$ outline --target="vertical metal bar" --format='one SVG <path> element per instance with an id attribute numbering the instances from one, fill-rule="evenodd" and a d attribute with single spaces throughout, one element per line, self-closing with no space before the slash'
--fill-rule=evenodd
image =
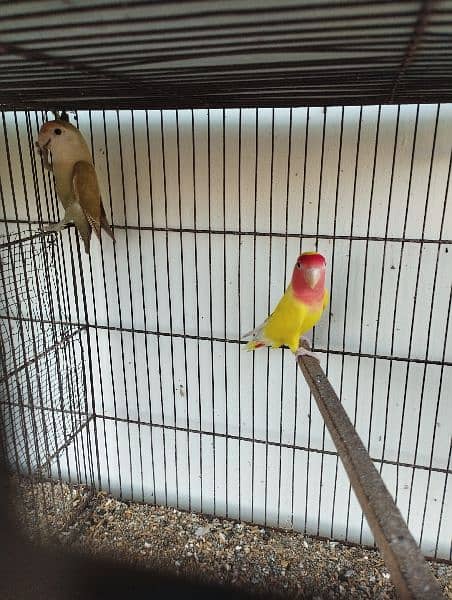
<path id="1" fill-rule="evenodd" d="M 381 113 L 381 104 L 378 108 L 373 154 L 370 197 L 367 218 L 366 236 L 364 258 L 363 284 L 362 289 L 362 298 L 360 312 L 360 328 L 358 352 L 358 359 L 355 396 L 356 405 L 358 405 L 359 393 L 359 385 L 361 369 L 361 359 L 364 329 L 364 317 L 366 298 L 369 291 L 367 285 L 366 286 L 368 273 L 367 273 L 369 250 L 369 240 L 373 205 L 374 199 L 376 167 L 377 163 L 380 135 Z M 370 446 L 370 429 L 372 421 L 372 416 L 373 406 L 371 405 L 367 446 L 368 451 Z M 362 515 L 360 529 L 360 543 L 362 543 L 363 527 L 363 517 Z"/>
<path id="2" fill-rule="evenodd" d="M 134 377 L 135 397 L 137 409 L 138 421 L 139 421 L 139 414 L 138 387 L 136 365 L 136 352 L 134 326 L 134 315 L 131 276 L 131 272 L 129 242 L 126 198 L 125 181 L 125 170 L 120 113 L 116 109 L 116 120 L 118 132 L 121 179 L 121 184 L 123 204 L 125 232 L 126 250 L 126 258 L 128 282 L 128 286 L 131 322 L 132 358 L 134 373 Z M 134 488 L 134 474 L 131 443 L 130 426 L 128 423 L 129 458 L 130 464 L 130 481 L 131 499 L 135 499 Z M 130 420 L 130 409 L 127 394 L 126 360 L 123 352 L 122 357 L 123 365 L 122 365 L 126 399 L 127 420 Z M 142 454 L 141 431 L 141 425 L 138 423 L 138 439 L 140 468 L 141 482 L 143 479 L 143 465 Z M 121 347 L 123 351 L 123 343 Z"/>
<path id="3" fill-rule="evenodd" d="M 161 141 L 162 163 L 164 201 L 165 229 L 165 245 L 166 257 L 167 279 L 168 304 L 169 316 L 170 342 L 170 359 L 172 379 L 173 407 L 173 424 L 177 425 L 177 412 L 175 400 L 176 394 L 175 379 L 174 356 L 173 328 L 172 307 L 171 293 L 170 270 L 169 235 L 168 206 L 168 190 L 167 171 L 165 151 L 166 146 L 165 139 L 163 111 L 160 109 L 160 125 Z M 179 491 L 177 445 L 177 439 L 176 432 L 174 432 L 174 460 L 175 468 L 176 502 L 176 506 L 179 507 Z"/>
<path id="4" fill-rule="evenodd" d="M 107 337 L 108 342 L 110 374 L 112 383 L 112 397 L 113 401 L 116 450 L 116 455 L 118 467 L 118 474 L 119 496 L 123 498 L 122 472 L 120 452 L 119 447 L 118 424 L 118 413 L 114 370 L 113 370 L 112 347 L 111 341 L 109 300 L 107 291 L 106 278 L 106 271 L 102 262 L 102 278 L 106 309 Z M 110 200 L 110 223 L 113 225 L 115 221 L 113 210 L 113 200 L 110 169 L 109 162 L 109 148 L 105 110 L 102 113 L 103 135 L 105 150 L 105 156 L 107 167 L 107 173 L 108 193 Z M 118 275 L 117 244 L 117 239 L 113 245 L 115 289 L 116 289 L 120 326 L 122 322 L 122 314 L 119 294 Z M 120 332 L 121 345 L 122 348 L 122 332 Z"/>
<path id="5" fill-rule="evenodd" d="M 361 135 L 362 131 L 363 111 L 363 106 L 360 106 L 358 127 L 356 147 L 355 163 L 353 181 L 352 207 L 351 211 L 350 228 L 350 237 L 352 237 L 355 218 L 357 188 L 359 159 L 362 139 Z M 346 295 L 344 309 L 344 325 L 342 342 L 343 352 L 345 352 L 346 342 L 348 308 L 351 265 L 351 259 L 353 242 L 350 238 L 349 247 L 349 256 L 347 265 L 346 288 Z M 351 494 L 351 484 L 348 491 L 347 512 L 345 534 L 345 539 L 348 540 L 348 534 L 350 518 Z M 356 426 L 357 414 L 357 394 L 355 394 L 353 425 Z M 344 367 L 344 354 L 342 354 L 342 371 Z M 342 379 L 341 384 L 342 387 Z"/>
<path id="6" fill-rule="evenodd" d="M 227 246 L 226 223 L 226 113 L 224 107 L 222 110 L 222 205 L 223 227 L 223 276 L 224 280 L 223 285 L 223 307 L 224 331 L 225 341 L 227 336 L 227 271 L 226 250 Z M 228 411 L 225 410 L 225 483 L 226 517 L 229 517 L 229 475 L 228 471 L 229 451 L 229 444 L 228 433 L 229 429 L 228 416 Z M 226 408 L 228 404 L 228 382 L 227 371 L 228 361 L 227 354 L 228 350 L 226 340 L 224 343 L 224 398 Z"/>
<path id="7" fill-rule="evenodd" d="M 183 225 L 182 220 L 182 201 L 181 178 L 180 132 L 179 111 L 176 109 L 176 136 L 177 156 L 178 204 L 178 214 L 180 229 L 179 236 L 181 275 L 181 290 L 182 316 L 183 342 L 185 395 L 186 405 L 186 419 L 185 424 L 187 431 L 186 437 L 187 441 L 188 482 L 188 510 L 191 510 L 191 463 L 190 440 L 190 420 L 189 407 L 191 392 L 188 383 L 187 347 L 186 336 L 186 320 L 185 297 L 185 279 L 184 250 L 183 252 L 184 240 L 182 229 Z M 194 235 L 196 245 L 196 232 Z M 177 431 L 175 434 L 177 444 Z M 176 392 L 174 392 L 174 399 L 176 396 Z"/>
<path id="8" fill-rule="evenodd" d="M 317 210 L 316 236 L 315 241 L 315 249 L 318 251 L 320 227 L 320 213 L 322 201 L 323 181 L 325 162 L 325 149 L 326 127 L 328 107 L 323 107 L 323 116 L 322 137 L 321 148 L 320 169 L 318 195 Z M 318 502 L 317 525 L 317 535 L 320 535 L 320 517 L 322 498 L 324 460 L 325 432 L 326 431 L 325 424 L 322 425 L 322 452 L 320 458 L 320 466 L 319 489 Z M 326 373 L 328 374 L 329 357 L 327 352 L 326 359 Z M 315 327 L 312 335 L 313 347 L 315 343 Z M 330 290 L 330 303 L 332 299 L 331 296 L 333 290 Z M 310 413 L 312 416 L 312 412 L 310 409 Z"/>
<path id="9" fill-rule="evenodd" d="M 242 210 L 241 181 L 242 171 L 241 167 L 242 155 L 242 107 L 239 111 L 238 136 L 238 232 L 238 266 L 237 273 L 238 307 L 238 330 L 240 336 L 242 331 L 241 322 L 241 252 Z M 241 490 L 241 419 L 242 421 L 241 408 L 242 399 L 241 392 L 241 353 L 239 347 L 237 352 L 238 360 L 237 366 L 238 372 L 238 438 L 239 436 L 238 445 L 238 518 L 241 519 L 241 509 L 242 505 Z"/>
<path id="10" fill-rule="evenodd" d="M 271 286 L 270 284 L 272 276 L 272 249 L 273 209 L 273 186 L 274 164 L 274 154 L 275 132 L 274 120 L 275 120 L 274 108 L 272 108 L 271 119 L 271 151 L 270 174 L 269 207 L 269 248 L 268 271 L 268 277 L 269 281 L 268 286 L 267 314 L 271 314 Z M 266 404 L 265 413 L 266 417 L 265 426 L 265 484 L 264 507 L 264 522 L 267 526 L 268 520 L 267 506 L 268 504 L 268 477 L 269 435 L 269 411 L 270 395 L 269 391 L 270 373 L 270 349 L 267 347 L 266 376 Z"/>
<path id="11" fill-rule="evenodd" d="M 422 253 L 424 246 L 425 229 L 427 220 L 427 214 L 430 196 L 432 174 L 435 156 L 438 126 L 440 110 L 440 106 L 438 103 L 436 113 L 434 133 L 431 153 L 423 219 L 417 269 L 414 295 L 413 318 L 413 324 L 410 336 L 408 358 L 411 358 L 412 344 L 415 316 L 416 317 L 417 300 L 419 288 Z M 427 338 L 425 350 L 425 359 L 427 360 L 430 347 L 431 330 L 434 302 L 436 289 L 440 250 L 440 246 L 438 243 L 437 250 L 430 307 L 428 327 L 427 328 Z M 427 363 L 424 362 L 422 382 L 420 392 L 420 396 L 419 411 L 417 419 L 417 429 L 414 456 L 411 462 L 416 463 L 418 456 L 420 431 L 424 398 Z M 411 475 L 410 489 L 407 518 L 407 523 L 410 523 L 412 497 L 414 482 L 414 468 Z M 443 201 L 442 214 L 442 227 L 447 206 L 447 196 L 445 196 Z M 408 369 L 407 367 L 404 394 L 404 409 L 405 407 L 405 400 L 408 390 Z M 440 239 L 444 231 L 441 226 Z M 400 431 L 400 444 L 401 446 L 402 431 Z M 399 445 L 398 453 L 399 458 L 401 449 Z M 433 433 L 432 448 L 434 444 L 434 435 Z M 403 420 L 402 418 L 401 430 L 403 426 Z M 428 500 L 427 494 L 424 502 Z"/>
<path id="12" fill-rule="evenodd" d="M 286 233 L 284 249 L 284 282 L 286 282 L 288 277 L 288 262 L 287 251 L 288 239 L 287 234 L 289 226 L 289 195 L 291 171 L 292 130 L 293 122 L 293 109 L 289 108 L 289 115 L 288 141 L 287 160 L 287 171 L 285 195 L 285 229 Z M 281 353 L 281 378 L 282 376 L 280 395 L 280 411 L 279 434 L 279 443 L 281 444 L 282 440 L 283 428 L 284 387 L 284 383 L 283 379 L 284 373 L 284 353 Z M 281 497 L 282 475 L 282 449 L 280 446 L 279 453 L 278 483 L 277 518 L 277 525 L 280 526 Z M 292 484 L 292 497 L 294 493 L 294 489 Z M 296 415 L 295 413 L 294 428 L 295 426 Z"/>
<path id="13" fill-rule="evenodd" d="M 120 338 L 121 360 L 121 370 L 124 389 L 124 399 L 127 422 L 127 439 L 129 460 L 130 470 L 129 474 L 130 484 L 130 495 L 133 500 L 133 471 L 131 446 L 130 419 L 130 408 L 126 372 L 125 365 L 126 363 L 124 345 L 124 332 L 120 331 Z M 115 111 L 117 132 L 118 134 L 118 146 L 120 154 L 121 173 L 121 183 L 123 202 L 124 220 L 126 221 L 124 172 L 124 163 L 122 149 L 119 111 Z M 118 270 L 118 259 L 115 243 L 114 248 L 115 272 L 115 277 L 116 291 L 118 302 L 119 323 L 121 330 L 123 326 L 123 311 L 121 303 L 121 297 Z M 124 475 L 123 469 L 119 466 L 119 470 Z M 126 238 L 126 247 L 128 253 L 128 242 Z M 118 451 L 119 453 L 119 440 L 117 440 Z M 121 498 L 124 491 L 121 488 Z M 127 236 L 127 229 L 124 234 Z M 118 434 L 116 428 L 116 436 Z"/>
<path id="14" fill-rule="evenodd" d="M 203 412 L 201 396 L 201 377 L 200 354 L 200 314 L 199 291 L 199 275 L 198 252 L 198 238 L 195 232 L 194 237 L 195 284 L 196 312 L 196 348 L 197 370 L 199 426 L 201 430 L 203 427 Z M 198 229 L 197 208 L 197 198 L 196 185 L 197 179 L 196 158 L 195 122 L 193 109 L 191 109 L 191 127 L 192 149 L 192 166 L 193 188 L 193 213 L 194 229 Z M 202 434 L 199 434 L 199 466 L 200 478 L 199 482 L 200 486 L 200 510 L 203 511 L 203 481 L 204 477 L 203 466 L 203 451 Z"/>
<path id="15" fill-rule="evenodd" d="M 345 354 L 347 330 L 348 318 L 348 306 L 350 286 L 350 279 L 352 247 L 352 240 L 350 239 L 348 246 L 347 272 L 345 280 L 344 321 L 342 332 L 342 341 L 341 372 L 339 386 L 339 397 L 342 397 L 342 391 L 344 382 Z M 356 138 L 355 164 L 353 172 L 353 181 L 352 202 L 350 220 L 350 238 L 353 233 L 353 228 L 356 204 L 356 194 L 358 174 L 358 170 L 359 154 L 361 142 L 361 127 L 362 123 L 363 107 L 359 106 L 358 124 Z M 339 462 L 339 456 L 336 460 L 334 482 L 334 495 L 333 508 L 331 516 L 331 536 L 333 538 L 336 505 L 336 490 Z M 348 529 L 350 517 L 351 487 L 350 484 L 348 489 L 347 512 L 345 526 L 345 539 L 348 540 Z M 355 401 L 355 406 L 353 422 L 354 427 L 356 424 L 356 418 L 357 406 Z"/>
<path id="16" fill-rule="evenodd" d="M 338 155 L 336 172 L 335 193 L 334 213 L 333 222 L 333 235 L 331 261 L 330 274 L 331 272 L 329 290 L 330 288 L 330 302 L 334 295 L 334 269 L 335 261 L 336 239 L 340 180 L 341 174 L 344 127 L 344 107 L 341 107 L 341 115 L 339 141 Z M 326 373 L 328 376 L 330 342 L 331 340 L 331 310 L 328 309 L 327 344 Z M 331 520 L 331 533 L 333 529 L 333 521 L 334 507 L 336 499 L 337 468 L 338 464 L 336 459 L 336 466 L 332 500 L 333 512 Z M 322 449 L 324 449 L 325 427 L 323 430 Z M 322 482 L 321 478 L 320 497 L 319 505 L 321 506 Z M 341 382 L 343 378 L 343 364 L 342 362 Z M 320 510 L 319 512 L 319 530 L 320 528 Z"/>
<path id="17" fill-rule="evenodd" d="M 71 227 L 68 234 L 70 240 L 71 256 L 71 271 L 77 323 L 83 323 L 87 326 L 89 322 L 89 314 L 85 288 L 84 287 L 84 275 L 80 247 L 80 239 L 76 227 Z M 81 446 L 81 460 L 85 476 L 85 483 L 88 484 L 88 479 L 93 488 L 95 484 L 94 465 L 92 457 L 92 447 L 90 427 L 86 427 L 86 441 L 83 433 L 76 437 L 77 442 L 80 437 L 79 445 Z M 89 336 L 87 334 L 86 343 L 86 347 L 88 358 L 86 362 L 87 369 L 85 367 L 85 360 L 81 372 L 82 384 L 85 391 L 84 404 L 84 409 L 87 420 L 89 415 L 88 398 L 87 370 L 90 387 L 92 405 L 94 406 L 94 379 L 92 367 L 91 348 Z M 94 436 L 95 451 L 97 458 L 98 478 L 100 477 L 100 467 L 98 457 L 97 433 L 95 429 Z M 78 412 L 78 417 L 80 421 L 82 417 L 82 408 L 79 401 L 75 411 Z M 75 118 L 78 127 L 78 113 L 76 112 Z M 70 313 L 69 319 L 73 320 L 73 315 Z M 93 425 L 96 425 L 95 419 L 93 419 Z M 55 198 L 56 205 L 59 201 Z M 98 487 L 100 487 L 100 483 L 98 479 Z M 52 190 L 56 191 L 54 185 Z M 75 251 L 73 245 L 73 239 L 74 241 Z M 45 118 L 47 121 L 47 114 Z M 87 472 L 88 467 L 89 475 Z"/>
<path id="18" fill-rule="evenodd" d="M 298 412 L 298 396 L 299 378 L 298 369 L 295 370 L 295 378 L 293 394 L 294 398 L 293 427 L 292 443 L 295 448 L 297 438 Z M 296 451 L 294 447 L 292 451 L 291 470 L 291 492 L 290 515 L 290 525 L 292 529 L 295 527 L 294 511 L 295 501 L 295 469 Z M 300 243 L 301 241 L 303 226 L 304 199 L 302 194 L 301 208 L 300 215 L 301 213 L 300 224 Z M 304 142 L 303 146 L 304 150 L 304 155 L 305 157 L 306 145 L 307 119 L 307 115 L 306 113 L 305 121 Z M 290 156 L 289 161 L 293 160 Z"/>
<path id="19" fill-rule="evenodd" d="M 72 254 L 71 257 L 71 266 L 74 285 L 74 292 L 76 296 L 76 305 L 79 306 L 79 302 L 77 288 L 77 275 L 76 262 L 81 283 L 83 280 L 83 274 L 82 261 L 80 247 L 80 240 L 78 234 L 75 234 L 76 253 L 77 262 Z M 88 373 L 92 402 L 94 404 L 94 384 L 92 366 L 92 356 L 89 335 L 87 335 L 86 343 L 88 359 Z M 87 440 L 88 446 L 87 450 L 88 460 L 88 465 L 90 472 L 90 485 L 95 488 L 94 475 L 94 465 L 90 459 L 91 449 L 89 427 L 87 427 Z M 83 314 L 82 321 L 88 326 L 89 322 L 88 311 L 88 307 L 86 293 L 82 283 L 80 286 L 81 290 L 82 306 Z M 97 433 L 96 429 L 94 433 L 95 443 L 95 449 L 97 458 L 98 474 L 98 486 L 100 489 L 100 470 L 98 449 L 97 442 Z M 86 470 L 86 461 L 84 435 L 79 436 L 81 440 L 83 459 L 83 463 Z M 87 415 L 88 413 L 88 401 L 85 395 L 85 409 Z M 86 374 L 83 368 L 83 381 L 86 382 Z M 95 425 L 95 417 L 93 421 Z M 86 477 L 86 483 L 88 482 Z"/>
<path id="20" fill-rule="evenodd" d="M 153 421 L 153 410 L 154 406 L 152 401 L 153 393 L 150 376 L 149 361 L 150 356 L 148 342 L 148 334 L 144 332 L 145 348 L 145 358 L 147 367 L 146 372 L 146 377 L 148 392 L 148 399 L 149 419 L 152 424 Z M 153 199 L 152 188 L 151 157 L 149 137 L 148 133 L 149 131 L 148 112 L 145 110 L 145 134 L 147 146 L 147 152 L 149 169 L 148 173 L 149 177 L 149 194 L 151 223 L 153 223 L 153 210 L 152 205 Z M 145 331 L 148 330 L 145 292 L 144 283 L 143 262 L 141 242 L 141 234 L 139 238 L 140 252 L 141 290 L 142 296 L 143 323 Z M 154 451 L 153 428 L 151 425 L 149 428 L 152 478 L 152 498 L 156 503 L 156 487 L 155 464 Z M 137 203 L 138 219 L 142 219 L 139 213 L 139 205 L 138 174 L 136 169 L 135 174 Z M 134 153 L 136 153 L 135 146 L 135 129 L 133 126 L 134 142 Z M 152 243 L 154 240 L 154 233 L 152 230 Z M 153 258 L 155 267 L 155 255 Z M 157 282 L 154 278 L 154 286 Z"/>
<path id="21" fill-rule="evenodd" d="M 253 291 L 253 312 L 252 317 L 254 326 L 256 322 L 256 264 L 257 228 L 257 206 L 258 170 L 259 148 L 259 109 L 255 108 L 255 141 L 254 156 L 255 160 L 254 165 L 254 200 L 253 223 L 253 283 L 252 287 Z M 252 444 L 251 463 L 251 522 L 254 518 L 255 477 L 255 476 L 255 443 Z M 252 399 L 252 438 L 255 438 L 255 412 L 256 403 L 254 382 L 255 380 L 255 364 L 256 360 L 255 351 L 252 354 L 252 380 L 253 384 Z"/>
<path id="22" fill-rule="evenodd" d="M 408 185 L 406 207 L 405 211 L 402 237 L 405 238 L 406 232 L 408 215 L 414 167 L 414 159 L 418 130 L 420 104 L 416 108 L 416 114 L 414 126 L 413 139 L 410 160 L 410 167 Z M 400 285 L 400 275 L 405 245 L 405 241 L 403 238 L 401 244 L 400 256 L 396 286 L 394 305 L 392 329 L 391 334 L 391 344 L 390 355 L 393 356 L 396 324 Z M 388 405 L 386 407 L 386 419 L 383 440 L 382 461 L 385 457 L 387 434 Z M 391 391 L 393 361 L 390 359 L 388 378 L 388 385 L 387 398 L 389 399 Z"/>
<path id="23" fill-rule="evenodd" d="M 306 117 L 305 143 L 304 148 L 303 175 L 302 198 L 302 205 L 300 229 L 300 233 L 302 238 L 304 231 L 304 219 L 306 204 L 306 188 L 307 166 L 310 137 L 309 133 L 310 109 L 308 106 Z M 309 490 L 310 462 L 310 453 L 307 449 L 306 481 L 305 490 L 305 502 L 304 525 L 303 531 L 305 535 L 307 531 L 308 508 Z M 311 448 L 311 428 L 312 400 L 312 395 L 310 392 L 309 397 L 308 420 L 308 425 L 307 448 Z"/>
<path id="24" fill-rule="evenodd" d="M 320 163 L 319 182 L 316 211 L 317 215 L 316 220 L 315 243 L 315 250 L 318 251 L 320 228 L 320 212 L 322 201 L 323 181 L 325 162 L 325 143 L 326 131 L 327 107 L 323 107 L 323 114 Z M 321 497 L 323 482 L 324 453 L 322 451 L 321 456 L 318 503 L 317 524 L 317 535 L 320 535 L 320 511 L 322 496 Z M 312 417 L 312 398 L 310 393 L 309 408 L 309 424 L 311 427 Z M 325 427 L 323 424 L 322 431 L 322 449 L 324 449 L 325 437 Z M 312 344 L 315 345 L 315 327 L 312 336 Z M 306 511 L 308 504 L 308 493 L 307 491 L 306 502 Z M 328 354 L 327 356 L 327 367 L 328 365 Z M 310 448 L 310 438 L 308 445 Z M 311 434 L 311 428 L 308 433 Z M 309 482 L 307 482 L 307 486 L 309 486 Z"/>
<path id="25" fill-rule="evenodd" d="M 134 170 L 135 188 L 137 216 L 138 236 L 139 260 L 141 287 L 141 295 L 144 329 L 147 330 L 147 320 L 145 294 L 143 260 L 142 239 L 139 187 L 138 183 L 139 179 L 137 161 L 136 138 L 134 111 L 131 111 L 132 127 L 132 142 L 134 162 Z M 148 334 L 144 333 L 144 338 L 147 384 L 148 388 L 150 421 L 152 422 L 151 386 L 149 370 L 149 359 Z M 150 428 L 151 442 L 151 456 L 154 492 L 155 498 L 155 473 L 154 458 L 152 438 L 152 427 Z M 144 493 L 143 468 L 141 449 L 141 438 L 140 441 L 140 456 L 142 501 L 144 502 L 145 498 Z M 138 395 L 138 385 L 136 380 L 137 400 L 137 410 L 138 420 L 140 420 L 140 411 L 139 409 L 140 399 Z"/>
<path id="26" fill-rule="evenodd" d="M 136 202 L 138 235 L 138 249 L 139 269 L 141 285 L 141 290 L 143 313 L 143 318 L 145 322 L 144 279 L 142 249 L 142 237 L 141 226 L 140 203 L 138 184 L 138 174 L 135 127 L 134 110 L 130 111 L 131 117 L 132 141 L 133 158 Z M 133 336 L 133 353 L 134 375 L 136 398 L 136 407 L 137 411 L 139 448 L 141 495 L 141 499 L 144 503 L 144 486 L 143 463 L 143 457 L 141 435 L 140 399 L 139 394 L 136 356 L 135 337 L 135 333 Z M 133 330 L 135 317 L 133 309 L 133 302 L 132 289 L 130 277 L 130 267 L 128 263 L 129 271 L 129 282 L 130 287 L 129 294 L 129 299 L 131 306 L 131 325 Z M 148 356 L 147 347 L 147 340 L 145 334 L 145 355 Z M 127 257 L 129 262 L 129 252 L 127 248 Z M 126 202 L 124 196 L 124 207 Z"/>
<path id="27" fill-rule="evenodd" d="M 349 477 L 355 493 L 359 500 L 396 587 L 400 598 L 414 600 L 430 600 L 444 598 L 438 583 L 434 578 L 392 498 L 384 484 L 368 453 L 317 360 L 310 357 L 300 357 L 297 362 L 314 396 Z"/>
<path id="28" fill-rule="evenodd" d="M 89 385 L 91 398 L 91 408 L 93 417 L 91 421 L 93 426 L 93 435 L 94 439 L 92 442 L 91 429 L 88 424 L 86 428 L 86 433 L 88 464 L 90 472 L 91 486 L 96 488 L 94 468 L 97 467 L 97 489 L 101 489 L 101 475 L 96 415 L 95 394 L 93 365 L 91 343 L 89 329 L 87 329 L 88 333 L 86 337 L 87 361 Z M 83 311 L 83 321 L 88 328 L 89 322 L 89 316 L 88 303 L 84 279 L 85 274 L 81 257 L 80 242 L 80 236 L 75 233 L 76 241 L 76 248 L 78 267 L 78 271 L 80 279 L 80 286 Z M 87 416 L 89 412 L 87 396 L 85 399 L 85 409 Z M 88 260 L 90 272 L 92 272 L 92 260 L 90 254 Z M 74 291 L 76 283 L 75 265 L 73 262 L 74 284 Z M 82 444 L 82 449 L 84 446 L 84 436 L 82 433 L 80 437 Z M 93 455 L 93 445 L 94 450 L 96 465 L 94 465 Z M 76 113 L 77 124 L 78 122 L 78 113 Z M 83 370 L 85 378 L 87 371 Z"/>
<path id="29" fill-rule="evenodd" d="M 385 238 L 388 237 L 392 199 L 396 161 L 399 136 L 400 116 L 400 105 L 397 110 L 392 159 L 388 203 L 385 227 Z M 377 321 L 374 348 L 374 353 L 376 356 L 379 337 L 379 330 L 383 300 L 383 290 L 385 271 L 385 265 L 387 249 L 387 242 L 386 239 L 383 243 L 382 270 L 380 280 L 379 296 L 377 314 Z M 372 368 L 371 406 L 373 406 L 375 391 L 376 358 L 374 358 Z M 388 421 L 389 405 L 389 390 L 385 402 L 385 414 L 384 437 L 386 437 L 386 433 Z M 381 475 L 384 464 L 381 461 L 379 471 Z M 369 441 L 370 439 L 370 429 L 369 431 Z"/>
<path id="30" fill-rule="evenodd" d="M 97 365 L 99 384 L 99 394 L 100 398 L 95 399 L 100 403 L 101 409 L 101 415 L 97 414 L 95 418 L 102 418 L 102 422 L 104 446 L 107 481 L 107 489 L 111 493 L 110 459 L 108 449 L 105 419 L 105 394 L 103 378 L 103 371 L 100 358 L 99 333 L 96 326 L 94 334 L 96 345 Z M 90 260 L 90 279 L 92 292 L 94 301 L 92 306 L 93 311 L 94 323 L 98 324 L 97 308 L 95 298 L 95 288 L 93 274 Z M 94 166 L 96 166 L 95 159 L 95 154 L 92 115 L 92 111 L 90 109 L 88 113 L 89 118 L 90 136 L 91 151 Z M 101 266 L 105 285 L 105 275 L 104 252 L 102 237 L 100 237 L 99 241 L 101 257 Z M 105 300 L 107 316 L 108 323 L 108 300 L 105 293 Z M 100 477 L 102 489 L 105 489 L 102 479 L 102 471 Z"/>
<path id="31" fill-rule="evenodd" d="M 157 269 L 156 256 L 157 250 L 155 238 L 154 222 L 154 194 L 152 170 L 151 134 L 149 120 L 149 111 L 146 111 L 146 121 L 147 143 L 149 183 L 150 205 L 151 231 L 153 270 L 154 291 L 156 306 L 157 354 L 158 364 L 160 406 L 162 418 L 163 469 L 164 473 L 164 501 L 166 505 L 168 501 L 167 468 L 167 457 L 166 430 L 165 426 L 166 422 L 163 399 L 162 364 L 160 334 L 160 324 L 159 301 L 157 285 Z M 154 499 L 157 504 L 157 497 L 154 462 L 153 464 L 154 488 Z M 153 433 L 151 427 L 151 448 L 153 455 Z M 152 411 L 151 413 L 151 422 L 152 420 Z"/>
<path id="32" fill-rule="evenodd" d="M 213 513 L 216 514 L 216 426 L 215 403 L 215 380 L 214 357 L 213 324 L 213 300 L 212 277 L 212 236 L 211 229 L 212 207 L 211 178 L 211 123 L 210 112 L 208 109 L 207 114 L 207 162 L 208 198 L 208 236 L 209 248 L 208 252 L 209 272 L 209 301 L 210 341 L 211 360 L 210 363 L 211 385 L 211 404 L 212 426 L 213 437 L 212 438 L 213 462 Z"/>

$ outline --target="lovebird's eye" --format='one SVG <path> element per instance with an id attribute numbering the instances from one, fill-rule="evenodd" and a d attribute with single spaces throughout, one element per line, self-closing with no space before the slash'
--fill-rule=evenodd
<path id="1" fill-rule="evenodd" d="M 62 132 L 60 128 L 56 128 L 55 130 L 54 128 L 54 133 L 57 135 L 61 135 Z"/>
<path id="2" fill-rule="evenodd" d="M 299 270 L 301 268 L 301 264 L 300 263 L 296 263 L 296 266 Z"/>

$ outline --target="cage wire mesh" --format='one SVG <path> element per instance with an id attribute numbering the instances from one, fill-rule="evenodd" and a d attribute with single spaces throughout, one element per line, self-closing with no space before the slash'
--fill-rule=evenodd
<path id="1" fill-rule="evenodd" d="M 1 166 L 3 227 L 9 235 L 1 251 L 7 304 L 2 306 L 2 335 L 6 340 L 3 387 L 10 381 L 2 408 L 12 466 L 20 470 L 25 451 L 29 473 L 45 468 L 52 477 L 90 483 L 123 498 L 168 505 L 368 544 L 373 540 L 339 458 L 307 386 L 288 350 L 243 352 L 240 334 L 265 319 L 283 292 L 296 257 L 301 250 L 317 249 L 327 257 L 331 306 L 317 326 L 312 340 L 329 378 L 425 555 L 450 559 L 451 503 L 451 284 L 452 206 L 450 192 L 452 104 L 276 109 L 78 111 L 77 124 L 90 143 L 108 217 L 117 242 L 93 240 L 89 257 L 82 253 L 73 228 L 51 238 L 35 234 L 27 241 L 24 228 L 57 220 L 59 210 L 50 175 L 44 171 L 32 145 L 45 113 L 3 112 L 2 143 L 8 158 Z"/>
<path id="2" fill-rule="evenodd" d="M 84 351 L 80 338 L 83 329 L 70 323 L 55 323 L 53 305 L 62 290 L 57 279 L 58 259 L 54 243 L 43 237 L 35 230 L 27 234 L 7 233 L 0 237 L 0 260 L 1 282 L 0 303 L 1 359 L 0 400 L 4 457 L 10 470 L 43 480 L 51 475 L 53 465 L 55 475 L 61 476 L 61 462 L 66 460 L 65 473 L 70 482 L 83 482 L 83 477 L 80 468 L 80 445 L 77 436 L 90 417 L 87 407 L 87 390 Z M 69 462 L 68 447 L 75 444 L 75 461 Z"/>
<path id="3" fill-rule="evenodd" d="M 166 108 L 270 106 L 304 106 L 452 101 L 450 82 L 450 44 L 452 4 L 451 0 L 349 0 L 342 2 L 327 0 L 306 1 L 238 0 L 159 1 L 135 0 L 78 0 L 74 3 L 44 0 L 38 3 L 13 2 L 2 7 L 0 70 L 0 107 L 13 109 L 96 108 Z"/>

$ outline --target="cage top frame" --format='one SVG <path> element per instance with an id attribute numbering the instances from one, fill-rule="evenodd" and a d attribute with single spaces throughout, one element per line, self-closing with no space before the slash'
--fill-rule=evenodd
<path id="1" fill-rule="evenodd" d="M 41 109 L 196 108 L 425 103 L 452 101 L 451 71 L 452 59 L 448 49 L 452 36 L 452 0 L 380 0 L 376 2 L 368 0 L 286 0 L 276 3 L 272 0 L 232 0 L 226 3 L 221 0 L 125 0 L 78 0 L 69 4 L 61 0 L 21 0 L 3 4 L 0 20 L 0 108 L 4 110 Z"/>

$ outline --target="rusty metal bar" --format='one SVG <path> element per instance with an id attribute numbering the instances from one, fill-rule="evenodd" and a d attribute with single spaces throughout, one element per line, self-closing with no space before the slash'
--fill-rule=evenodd
<path id="1" fill-rule="evenodd" d="M 298 358 L 299 366 L 312 392 L 349 477 L 353 489 L 357 497 L 388 568 L 400 599 L 435 600 L 444 598 L 438 583 L 431 572 L 422 554 L 369 455 L 317 359 L 307 356 Z"/>

